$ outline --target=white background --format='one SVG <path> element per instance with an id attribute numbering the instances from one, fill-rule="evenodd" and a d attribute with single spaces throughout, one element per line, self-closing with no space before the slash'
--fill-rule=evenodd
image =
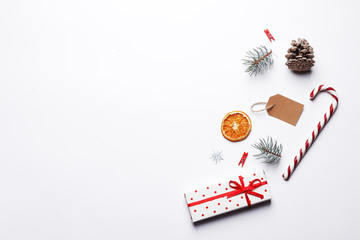
<path id="1" fill-rule="evenodd" d="M 353 1 L 94 1 L 3 1 L 0 7 L 0 240 L 102 239 L 360 239 L 358 220 L 360 212 L 359 171 L 359 55 L 359 2 Z M 273 197 L 271 203 L 255 207 L 196 225 L 192 223 L 182 193 L 229 176 L 265 169 Z M 281 178 L 282 173 L 328 108 L 332 99 L 328 93 L 322 93 L 313 101 L 308 100 L 311 90 L 323 83 L 334 87 L 339 95 L 339 107 L 287 183 Z M 252 103 L 266 100 L 277 92 L 302 103 L 305 107 L 297 126 L 293 127 L 264 113 L 254 114 L 249 110 Z M 305 37 L 314 48 L 316 64 L 310 74 L 296 74 L 287 69 L 284 57 L 292 39 Z M 223 139 L 219 125 L 226 112 L 243 109 L 252 118 L 253 128 L 247 140 L 235 143 Z M 248 77 L 241 62 L 247 50 L 265 44 L 277 54 L 273 68 L 262 76 Z M 250 146 L 258 139 L 270 135 L 284 145 L 283 156 L 278 166 L 270 167 L 251 156 L 257 152 Z M 223 151 L 224 161 L 215 165 L 209 158 L 213 150 Z M 244 168 L 236 166 L 244 151 L 250 152 Z M 268 28 L 277 41 L 270 43 L 263 31 Z"/>

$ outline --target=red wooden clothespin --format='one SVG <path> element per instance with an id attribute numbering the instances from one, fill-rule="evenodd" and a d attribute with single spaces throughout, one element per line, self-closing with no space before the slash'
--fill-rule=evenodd
<path id="1" fill-rule="evenodd" d="M 275 41 L 274 37 L 272 35 L 267 28 L 265 31 L 264 29 L 265 34 L 266 34 L 270 41 L 271 43 L 273 39 Z"/>
<path id="2" fill-rule="evenodd" d="M 238 167 L 241 163 L 243 168 L 246 159 L 248 155 L 248 153 L 246 152 L 244 152 L 241 159 L 240 160 L 239 164 L 238 162 Z"/>

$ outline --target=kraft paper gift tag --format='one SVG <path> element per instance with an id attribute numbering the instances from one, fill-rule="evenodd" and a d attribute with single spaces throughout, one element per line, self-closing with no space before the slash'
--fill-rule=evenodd
<path id="1" fill-rule="evenodd" d="M 260 103 L 256 103 L 250 108 L 254 112 L 258 112 L 266 110 L 267 111 L 269 115 L 288 123 L 294 126 L 296 126 L 304 107 L 304 105 L 293 100 L 283 96 L 279 94 L 278 94 L 269 98 L 268 102 L 266 103 L 262 102 Z M 259 110 L 253 110 L 253 107 L 259 104 L 266 104 L 266 105 L 265 109 Z"/>

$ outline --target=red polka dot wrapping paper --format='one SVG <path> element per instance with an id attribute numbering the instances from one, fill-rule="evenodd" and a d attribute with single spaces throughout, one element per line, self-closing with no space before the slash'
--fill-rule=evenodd
<path id="1" fill-rule="evenodd" d="M 192 221 L 195 222 L 199 221 L 249 206 L 266 201 L 271 200 L 271 195 L 267 181 L 266 176 L 264 171 L 258 171 L 250 174 L 234 176 L 225 181 L 224 181 L 201 187 L 185 193 L 185 198 L 188 205 Z M 233 196 L 228 196 L 235 191 L 228 182 L 233 181 L 241 184 L 239 177 L 243 179 L 243 182 L 246 187 L 250 186 L 252 181 L 257 187 L 250 191 L 241 193 Z M 261 181 L 261 185 L 257 184 Z M 247 199 L 246 194 L 248 197 L 248 202 Z"/>

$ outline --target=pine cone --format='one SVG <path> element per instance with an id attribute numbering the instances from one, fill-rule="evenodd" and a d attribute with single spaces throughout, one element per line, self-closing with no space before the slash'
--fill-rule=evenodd
<path id="1" fill-rule="evenodd" d="M 285 63 L 288 67 L 290 69 L 294 71 L 306 71 L 310 70 L 312 66 L 314 66 L 315 61 L 313 60 L 314 56 L 314 52 L 312 47 L 309 44 L 306 39 L 304 39 L 298 38 L 298 42 L 294 41 L 293 39 L 291 43 L 292 47 L 288 49 L 288 54 L 285 55 L 286 59 L 287 57 L 287 62 Z"/>

